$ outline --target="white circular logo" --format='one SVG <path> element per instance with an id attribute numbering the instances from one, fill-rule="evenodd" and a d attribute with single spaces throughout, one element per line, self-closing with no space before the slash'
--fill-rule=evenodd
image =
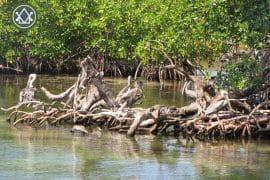
<path id="1" fill-rule="evenodd" d="M 12 16 L 12 20 L 14 24 L 17 28 L 25 30 L 31 28 L 35 23 L 37 19 L 37 15 L 36 11 L 31 5 L 25 4 L 24 5 L 20 5 L 16 7 L 13 11 Z"/>

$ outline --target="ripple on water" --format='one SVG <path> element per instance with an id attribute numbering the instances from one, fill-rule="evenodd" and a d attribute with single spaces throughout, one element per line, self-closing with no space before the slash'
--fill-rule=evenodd
<path id="1" fill-rule="evenodd" d="M 163 179 L 218 179 L 222 178 L 229 179 L 270 179 L 270 141 L 238 141 L 213 143 L 203 142 L 190 142 L 183 139 L 177 139 L 173 137 L 147 136 L 136 136 L 135 139 L 131 139 L 122 134 L 95 129 L 90 130 L 89 136 L 81 136 L 77 134 L 72 135 L 69 131 L 71 127 L 65 127 L 36 130 L 29 128 L 15 130 L 3 121 L 6 115 L 0 113 L 0 179 L 120 179 Z M 186 103 L 187 99 L 179 94 L 179 84 L 166 82 L 164 91 L 159 91 L 159 85 L 155 82 L 145 82 L 145 97 L 143 106 L 146 107 L 156 104 L 163 104 L 180 106 Z M 27 77 L 22 76 L 18 77 L 14 76 L 0 76 L 0 106 L 6 107 L 16 104 L 19 91 L 25 85 Z M 44 86 L 56 93 L 62 91 L 73 83 L 76 77 L 67 77 L 39 76 L 36 83 L 37 87 Z M 115 93 L 125 85 L 126 79 L 107 79 L 109 85 Z M 39 90 L 37 98 L 44 98 Z"/>

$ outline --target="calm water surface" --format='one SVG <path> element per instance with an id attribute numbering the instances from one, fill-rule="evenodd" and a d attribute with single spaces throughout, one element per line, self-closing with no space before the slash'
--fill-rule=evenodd
<path id="1" fill-rule="evenodd" d="M 24 127 L 16 129 L 5 122 L 5 115 L 1 111 L 0 116 L 0 179 L 270 179 L 270 141 L 239 141 L 217 142 L 206 143 L 204 142 L 188 142 L 182 139 L 177 139 L 173 137 L 138 136 L 134 139 L 128 139 L 125 135 L 112 132 L 108 132 L 98 129 L 90 129 L 90 134 L 87 136 L 82 136 L 78 134 L 72 135 L 70 132 L 70 127 L 64 127 L 35 130 L 28 127 Z M 147 107 L 156 104 L 160 104 L 180 106 L 187 103 L 189 101 L 178 92 L 182 84 L 173 83 L 167 83 L 163 91 L 159 91 L 158 83 L 152 82 L 145 82 L 145 95 L 143 104 L 140 106 Z M 18 97 L 19 90 L 25 86 L 28 77 L 4 76 L 0 76 L 0 107 L 6 107 L 11 106 L 16 104 Z M 76 78 L 64 76 L 58 77 L 40 76 L 35 83 L 36 87 L 44 86 L 56 93 L 62 91 L 74 82 Z M 105 79 L 115 93 L 127 83 L 122 79 Z M 45 99 L 40 91 L 38 93 L 38 99 Z"/>

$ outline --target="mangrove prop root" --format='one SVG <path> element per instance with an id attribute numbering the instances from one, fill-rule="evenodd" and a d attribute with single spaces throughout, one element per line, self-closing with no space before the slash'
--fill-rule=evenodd
<path id="1" fill-rule="evenodd" d="M 206 86 L 201 81 L 196 87 L 197 100 L 189 105 L 180 108 L 172 106 L 166 106 L 158 105 L 148 108 L 136 108 L 131 106 L 143 97 L 142 90 L 139 85 L 135 83 L 135 87 L 132 87 L 129 80 L 127 86 L 114 98 L 111 92 L 104 82 L 102 72 L 98 72 L 90 57 L 87 57 L 81 64 L 82 71 L 78 77 L 77 81 L 72 86 L 62 93 L 54 95 L 45 88 L 41 88 L 49 99 L 54 101 L 51 103 L 47 103 L 39 101 L 33 101 L 22 103 L 7 109 L 1 109 L 9 113 L 8 121 L 15 126 L 21 123 L 34 127 L 46 127 L 49 125 L 58 125 L 68 123 L 75 125 L 71 131 L 78 131 L 88 135 L 88 131 L 83 127 L 95 125 L 107 128 L 109 130 L 127 133 L 128 137 L 133 137 L 136 133 L 169 134 L 180 134 L 191 139 L 195 138 L 200 140 L 223 139 L 227 138 L 254 137 L 270 132 L 270 111 L 266 108 L 270 103 L 270 101 L 266 101 L 252 108 L 241 102 L 236 100 L 231 100 L 232 106 L 243 107 L 245 114 L 230 109 L 226 111 L 221 110 L 213 114 L 205 115 L 201 113 L 203 108 L 197 98 L 204 97 L 204 90 Z M 30 113 L 24 110 L 25 106 L 34 108 Z M 195 77 L 191 77 L 193 81 L 199 81 Z"/>
<path id="2" fill-rule="evenodd" d="M 13 117 L 13 125 L 15 126 L 19 123 L 24 123 L 30 126 L 37 127 L 42 127 L 47 124 L 54 125 L 62 124 L 68 122 L 72 124 L 73 122 L 73 117 L 76 117 L 76 124 L 90 125 L 97 124 L 95 125 L 105 126 L 110 130 L 127 133 L 128 136 L 133 137 L 136 132 L 141 133 L 148 133 L 161 134 L 168 133 L 174 128 L 169 128 L 177 126 L 181 133 L 185 136 L 196 138 L 202 140 L 219 139 L 243 137 L 255 137 L 262 133 L 269 133 L 270 113 L 266 113 L 262 114 L 258 109 L 247 115 L 243 115 L 232 113 L 229 111 L 222 112 L 208 116 L 209 117 L 202 116 L 195 118 L 187 118 L 187 113 L 192 113 L 186 109 L 192 107 L 194 111 L 194 107 L 187 106 L 181 108 L 161 106 L 155 106 L 147 109 L 125 108 L 121 111 L 104 111 L 96 113 L 84 112 L 71 109 L 63 109 L 59 110 L 53 107 L 48 107 L 49 111 L 40 110 L 32 112 L 25 112 L 20 110 L 16 110 L 11 113 Z"/>

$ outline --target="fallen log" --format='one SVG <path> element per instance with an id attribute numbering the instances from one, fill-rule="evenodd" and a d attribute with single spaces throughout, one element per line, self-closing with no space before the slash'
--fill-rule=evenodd
<path id="1" fill-rule="evenodd" d="M 1 71 L 2 70 L 6 69 L 7 70 L 17 71 L 16 72 L 20 73 L 24 72 L 20 69 L 16 68 L 8 67 L 1 65 L 0 66 Z"/>
<path id="2" fill-rule="evenodd" d="M 147 111 L 143 113 L 141 113 L 141 112 L 136 115 L 135 114 L 135 118 L 127 133 L 127 134 L 129 137 L 133 137 L 134 136 L 137 129 L 141 123 L 142 121 L 153 118 L 152 114 L 150 113 L 152 112 Z"/>

